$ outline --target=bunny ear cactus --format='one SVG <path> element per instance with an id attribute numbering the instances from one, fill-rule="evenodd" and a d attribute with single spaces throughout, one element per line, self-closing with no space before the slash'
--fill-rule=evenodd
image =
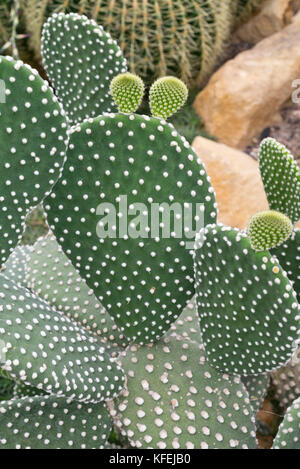
<path id="1" fill-rule="evenodd" d="M 248 392 L 251 404 L 254 412 L 257 413 L 261 406 L 263 399 L 267 393 L 270 381 L 270 378 L 268 374 L 259 375 L 241 376 L 241 380 Z"/>
<path id="2" fill-rule="evenodd" d="M 280 212 L 290 218 L 294 225 L 300 220 L 300 171 L 295 160 L 287 148 L 272 138 L 267 138 L 262 143 L 260 149 L 260 156 L 259 163 L 262 180 L 264 185 L 270 209 Z"/>
<path id="3" fill-rule="evenodd" d="M 87 118 L 94 117 L 105 112 L 111 112 L 117 110 L 110 96 L 110 82 L 114 76 L 126 71 L 126 63 L 117 44 L 103 28 L 87 17 L 74 14 L 65 15 L 61 12 L 49 18 L 44 27 L 42 38 L 42 52 L 44 65 L 48 75 L 62 102 L 70 121 L 75 124 L 81 122 Z"/>
<path id="4" fill-rule="evenodd" d="M 121 361 L 127 375 L 127 389 L 115 402 L 111 413 L 115 423 L 128 438 L 132 446 L 145 449 L 235 449 L 256 449 L 254 417 L 247 393 L 239 378 L 220 374 L 206 363 L 204 354 L 197 343 L 175 335 L 161 339 L 158 343 L 145 346 L 131 346 Z"/>
<path id="5" fill-rule="evenodd" d="M 86 403 L 70 402 L 64 397 L 48 396 L 34 396 L 20 399 L 16 398 L 9 401 L 0 403 L 0 449 L 104 449 L 111 429 L 111 423 L 108 411 L 103 403 L 91 405 Z"/>
<path id="6" fill-rule="evenodd" d="M 274 371 L 271 376 L 274 390 L 274 398 L 278 401 L 281 408 L 285 410 L 298 398 L 300 397 L 300 350 L 299 348 L 289 363 L 279 369 Z"/>
<path id="7" fill-rule="evenodd" d="M 0 57 L 0 79 L 4 86 L 4 96 L 0 103 L 0 115 L 1 119 L 0 136 L 1 145 L 0 150 L 1 177 L 0 184 L 1 217 L 0 228 L 0 265 L 4 263 L 21 238 L 25 223 L 26 216 L 32 208 L 39 204 L 50 191 L 60 175 L 65 158 L 67 142 L 67 127 L 66 118 L 60 104 L 47 83 L 39 77 L 37 71 L 19 61 L 15 61 L 8 57 Z"/>
<path id="8" fill-rule="evenodd" d="M 96 335 L 109 345 L 116 347 L 123 347 L 127 345 L 127 341 L 118 329 L 113 320 L 99 302 L 91 290 L 77 273 L 70 261 L 65 255 L 53 236 L 39 239 L 35 245 L 31 248 L 26 260 L 25 272 L 26 284 L 35 294 L 49 303 L 56 309 L 92 333 Z"/>
<path id="9" fill-rule="evenodd" d="M 295 350 L 300 331 L 300 307 L 292 284 L 276 258 L 271 256 L 268 251 L 262 252 L 254 252 L 246 234 L 222 225 L 211 225 L 201 231 L 196 243 L 195 258 L 195 273 L 197 304 L 203 341 L 209 363 L 221 371 L 234 374 L 247 375 L 266 373 L 288 362 Z"/>
<path id="10" fill-rule="evenodd" d="M 151 86 L 150 93 L 150 105 L 152 116 L 166 119 L 176 113 L 185 103 L 188 97 L 188 90 L 185 84 L 180 80 L 175 77 L 163 77 L 158 80 Z"/>
<path id="11" fill-rule="evenodd" d="M 117 106 L 119 111 L 125 113 L 134 113 L 138 108 L 141 104 L 144 94 L 145 86 L 141 78 L 136 75 L 129 73 L 124 73 L 116 76 L 112 81 L 110 87 L 110 91 L 114 101 Z"/>
<path id="12" fill-rule="evenodd" d="M 293 287 L 297 294 L 299 304 L 300 302 L 300 229 L 295 228 L 293 233 L 290 239 L 286 241 L 283 245 L 271 251 L 273 255 L 277 257 L 282 267 L 287 273 L 289 278 L 293 282 Z"/>
<path id="13" fill-rule="evenodd" d="M 16 247 L 2 268 L 2 272 L 6 274 L 4 275 L 14 282 L 23 286 L 27 289 L 28 285 L 25 278 L 26 272 L 27 256 L 31 251 L 33 247 L 25 245 L 27 246 L 20 246 Z"/>
<path id="14" fill-rule="evenodd" d="M 68 154 L 62 177 L 44 204 L 49 224 L 64 251 L 124 334 L 130 339 L 143 343 L 159 339 L 179 315 L 193 294 L 193 261 L 185 241 L 193 241 L 195 236 L 191 226 L 182 231 L 184 210 L 192 209 L 191 222 L 197 217 L 206 224 L 215 221 L 217 212 L 214 191 L 201 162 L 186 140 L 177 133 L 173 126 L 160 119 L 137 115 L 113 114 L 91 119 L 72 129 Z M 175 211 L 174 223 L 169 221 Z"/>
<path id="15" fill-rule="evenodd" d="M 292 406 L 288 409 L 284 419 L 279 428 L 278 434 L 276 436 L 273 445 L 273 449 L 287 449 L 291 450 L 300 449 L 300 398 L 294 402 Z"/>
<path id="16" fill-rule="evenodd" d="M 26 289 L 18 285 L 1 275 L 0 280 L 1 291 L 0 298 L 0 338 L 5 344 L 5 361 L 2 368 L 8 372 L 12 378 L 25 384 L 39 389 L 82 402 L 96 403 L 112 397 L 120 392 L 123 386 L 123 376 L 122 372 L 105 352 L 103 348 L 94 337 L 51 308 L 48 304 L 32 294 Z"/>

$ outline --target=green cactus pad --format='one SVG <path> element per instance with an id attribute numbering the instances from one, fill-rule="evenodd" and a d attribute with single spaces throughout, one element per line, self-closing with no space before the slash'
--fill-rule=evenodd
<path id="1" fill-rule="evenodd" d="M 269 204 L 271 210 L 275 210 L 284 214 L 290 218 L 293 224 L 297 223 L 300 218 L 300 171 L 294 158 L 284 145 L 271 138 L 267 138 L 261 143 L 259 164 L 261 175 Z"/>
<path id="2" fill-rule="evenodd" d="M 32 248 L 31 246 L 17 246 L 14 250 L 4 265 L 1 271 L 7 277 L 17 283 L 27 288 L 28 286 L 26 281 L 25 276 L 27 257 L 30 252 L 31 252 Z"/>
<path id="3" fill-rule="evenodd" d="M 256 376 L 241 376 L 241 380 L 247 390 L 254 413 L 257 413 L 262 403 L 263 399 L 267 393 L 270 381 L 270 378 L 268 374 L 264 374 Z"/>
<path id="4" fill-rule="evenodd" d="M 64 161 L 67 142 L 67 127 L 65 115 L 61 107 L 48 84 L 38 76 L 37 71 L 19 61 L 14 61 L 11 57 L 0 57 L 0 80 L 4 81 L 5 93 L 5 102 L 0 102 L 0 118 L 1 122 L 0 131 L 0 165 L 1 169 L 0 190 L 1 213 L 0 232 L 0 266 L 4 263 L 13 249 L 21 238 L 25 223 L 26 216 L 34 206 L 38 205 L 41 201 L 50 191 L 60 174 Z"/>
<path id="5" fill-rule="evenodd" d="M 28 286 L 36 295 L 45 300 L 68 317 L 89 331 L 101 337 L 104 342 L 108 342 L 115 347 L 128 345 L 128 341 L 119 330 L 111 317 L 99 302 L 91 290 L 77 273 L 70 261 L 63 252 L 53 235 L 52 237 L 41 238 L 33 247 L 27 259 L 26 272 L 26 282 Z"/>
<path id="6" fill-rule="evenodd" d="M 127 388 L 115 402 L 115 406 L 111 413 L 115 423 L 128 438 L 131 444 L 138 448 L 155 449 L 243 449 L 256 447 L 254 417 L 247 393 L 239 378 L 221 374 L 205 363 L 204 353 L 199 350 L 199 345 L 189 340 L 174 336 L 164 338 L 159 342 L 150 346 L 131 346 L 122 360 L 122 365 L 127 375 Z"/>
<path id="7" fill-rule="evenodd" d="M 196 302 L 196 298 L 194 296 L 191 301 L 187 305 L 181 314 L 176 321 L 172 324 L 168 333 L 169 336 L 175 335 L 175 336 L 193 341 L 201 346 L 202 345 L 201 340 L 200 325 L 199 316 L 197 312 Z"/>
<path id="8" fill-rule="evenodd" d="M 273 397 L 279 401 L 280 407 L 286 410 L 300 395 L 300 349 L 298 349 L 293 358 L 289 363 L 279 369 L 274 371 L 271 376 L 272 378 L 272 382 L 275 392 Z"/>
<path id="9" fill-rule="evenodd" d="M 74 123 L 81 122 L 87 118 L 96 116 L 106 112 L 111 112 L 116 110 L 110 94 L 110 83 L 114 76 L 126 71 L 126 63 L 116 42 L 96 22 L 78 14 L 73 14 L 66 15 L 61 13 L 51 16 L 44 26 L 42 37 L 42 52 L 45 69 L 62 102 L 70 121 Z"/>
<path id="10" fill-rule="evenodd" d="M 299 304 L 300 302 L 300 229 L 295 229 L 292 237 L 281 246 L 279 248 L 272 250 L 272 254 L 274 254 L 278 259 L 282 267 L 287 273 L 290 280 L 292 281 L 294 290 L 296 291 Z"/>
<path id="11" fill-rule="evenodd" d="M 291 235 L 293 231 L 293 225 L 289 218 L 279 212 L 270 210 L 259 212 L 252 217 L 249 223 L 247 233 L 249 237 L 252 248 L 257 251 L 264 251 L 279 246 L 286 241 Z"/>
<path id="12" fill-rule="evenodd" d="M 186 86 L 182 81 L 177 78 L 173 77 L 164 77 L 159 79 L 151 86 L 150 93 L 150 105 L 152 116 L 166 119 L 176 113 L 185 103 L 188 97 L 188 90 Z"/>
<path id="13" fill-rule="evenodd" d="M 280 426 L 277 434 L 273 443 L 273 449 L 287 449 L 291 450 L 300 449 L 300 398 L 293 402 L 293 404 L 288 410 L 283 421 Z"/>
<path id="14" fill-rule="evenodd" d="M 195 264 L 197 304 L 203 341 L 206 351 L 209 363 L 224 372 L 242 375 L 262 374 L 279 367 L 288 362 L 296 348 L 295 341 L 299 338 L 300 328 L 300 307 L 291 283 L 276 258 L 271 256 L 268 252 L 258 253 L 252 249 L 246 234 L 222 225 L 212 225 L 201 231 L 199 238 L 200 244 L 195 252 Z"/>
<path id="15" fill-rule="evenodd" d="M 121 370 L 104 351 L 96 338 L 73 323 L 59 312 L 55 311 L 46 303 L 23 288 L 0 274 L 0 339 L 5 342 L 5 362 L 2 368 L 6 371 L 16 380 L 57 395 L 75 399 L 82 402 L 98 403 L 102 400 L 111 398 L 122 390 L 123 384 L 123 375 Z"/>
<path id="16" fill-rule="evenodd" d="M 39 396 L 12 400 L 0 403 L 0 449 L 103 449 L 111 429 L 111 422 L 107 409 L 103 403 L 95 405 L 84 404 L 76 402 L 69 402 L 66 398 L 51 396 Z"/>
<path id="17" fill-rule="evenodd" d="M 145 116 L 119 114 L 102 116 L 73 128 L 67 160 L 62 177 L 44 204 L 48 222 L 62 248 L 126 337 L 143 343 L 155 340 L 162 336 L 182 311 L 194 293 L 193 260 L 185 242 L 190 241 L 192 250 L 195 236 L 193 231 L 177 231 L 178 237 L 173 237 L 175 222 L 172 210 L 170 234 L 164 232 L 164 227 L 155 224 L 156 217 L 150 215 L 155 203 L 158 214 L 159 204 L 167 204 L 159 207 L 167 212 L 168 206 L 181 209 L 180 228 L 184 217 L 184 206 L 193 208 L 192 220 L 198 215 L 200 222 L 206 224 L 215 221 L 217 211 L 214 192 L 204 168 L 194 151 L 183 137 L 179 136 L 172 125 L 158 119 Z M 145 225 L 142 229 L 134 216 L 138 215 L 138 220 L 146 215 L 147 219 L 143 218 Z M 109 210 L 108 233 L 104 221 Z M 196 208 L 196 203 L 202 204 L 200 216 Z"/>
<path id="18" fill-rule="evenodd" d="M 115 103 L 117 106 L 120 112 L 129 113 L 134 113 L 138 109 L 141 104 L 144 94 L 145 87 L 143 82 L 141 78 L 136 75 L 129 73 L 125 73 L 116 76 L 112 81 L 110 87 L 110 91 Z"/>

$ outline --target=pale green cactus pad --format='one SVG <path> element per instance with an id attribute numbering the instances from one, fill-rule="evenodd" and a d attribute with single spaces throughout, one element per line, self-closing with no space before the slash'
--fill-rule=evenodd
<path id="1" fill-rule="evenodd" d="M 150 346 L 131 346 L 121 361 L 127 376 L 127 388 L 114 403 L 114 409 L 110 412 L 116 424 L 120 427 L 123 434 L 127 436 L 131 444 L 137 448 L 154 449 L 223 449 L 227 448 L 252 449 L 256 448 L 255 429 L 255 422 L 248 395 L 239 377 L 231 377 L 221 374 L 205 362 L 204 352 L 199 350 L 199 345 L 193 341 L 175 336 L 169 336 Z"/>
<path id="2" fill-rule="evenodd" d="M 269 204 L 271 210 L 275 210 L 284 214 L 290 218 L 293 224 L 297 223 L 300 218 L 300 171 L 295 160 L 286 147 L 275 140 L 276 139 L 268 138 L 261 143 L 259 164 L 261 175 Z"/>
<path id="3" fill-rule="evenodd" d="M 110 315 L 109 315 L 82 278 L 78 274 L 70 261 L 66 256 L 53 235 L 48 237 L 39 239 L 31 249 L 31 251 L 27 258 L 26 269 L 26 284 L 36 295 L 45 300 L 58 310 L 84 328 L 100 337 L 105 342 L 115 347 L 124 347 L 129 343 L 117 327 Z"/>
<path id="4" fill-rule="evenodd" d="M 267 392 L 270 382 L 270 378 L 268 374 L 261 374 L 263 375 L 251 376 L 241 376 L 241 380 L 245 386 L 248 392 L 251 404 L 255 413 L 257 413 Z"/>
<path id="5" fill-rule="evenodd" d="M 26 289 L 16 284 L 4 276 L 0 274 L 0 338 L 5 344 L 5 361 L 3 367 L 15 380 L 51 393 L 84 402 L 97 403 L 111 398 L 119 393 L 123 387 L 123 374 L 120 369 L 106 353 L 95 337 L 72 322 Z"/>
<path id="6" fill-rule="evenodd" d="M 287 362 L 293 354 L 300 331 L 300 308 L 292 284 L 276 259 L 267 252 L 256 252 L 252 249 L 247 235 L 238 230 L 220 225 L 211 225 L 202 230 L 196 244 L 195 263 L 197 304 L 203 341 L 209 363 L 221 371 L 241 375 L 262 374 L 279 367 Z"/>
<path id="7" fill-rule="evenodd" d="M 300 229 L 295 229 L 293 234 L 291 238 L 283 244 L 280 248 L 272 250 L 272 254 L 274 254 L 278 259 L 282 267 L 287 273 L 289 278 L 292 282 L 298 298 L 298 302 L 300 303 Z"/>
<path id="8" fill-rule="evenodd" d="M 129 113 L 134 113 L 138 109 L 141 104 L 144 94 L 145 87 L 143 82 L 141 78 L 134 74 L 129 73 L 125 73 L 116 76 L 111 82 L 110 91 L 114 101 L 118 108 L 120 112 Z"/>
<path id="9" fill-rule="evenodd" d="M 51 396 L 37 396 L 27 398 L 15 399 L 0 403 L 0 449 L 103 449 L 107 440 L 111 429 L 111 423 L 107 409 L 103 403 L 93 405 L 74 402 L 69 402 L 66 398 Z"/>
<path id="10" fill-rule="evenodd" d="M 21 238 L 25 223 L 26 216 L 34 206 L 38 205 L 51 190 L 59 176 L 64 162 L 67 142 L 67 129 L 66 118 L 60 105 L 46 81 L 42 80 L 35 70 L 19 61 L 14 61 L 11 57 L 0 57 L 0 80 L 4 83 L 5 95 L 0 104 L 0 118 L 1 122 L 0 131 L 0 164 L 1 168 L 0 191 L 1 214 L 0 231 L 0 266 L 4 263 Z"/>
<path id="11" fill-rule="evenodd" d="M 166 119 L 176 113 L 185 103 L 188 97 L 188 90 L 186 86 L 182 81 L 177 78 L 173 77 L 164 77 L 159 79 L 151 86 L 150 93 L 150 105 L 152 116 Z"/>
<path id="12" fill-rule="evenodd" d="M 280 246 L 283 243 L 290 237 L 293 231 L 293 225 L 291 221 L 287 216 L 272 210 L 259 212 L 252 217 L 249 223 L 247 233 L 249 237 L 252 248 L 258 251 L 263 251 Z"/>
<path id="13" fill-rule="evenodd" d="M 116 110 L 110 94 L 110 83 L 114 76 L 126 71 L 126 62 L 123 58 L 121 51 L 116 42 L 94 21 L 80 15 L 72 13 L 67 15 L 61 13 L 51 16 L 44 26 L 42 37 L 42 52 L 45 69 L 64 106 L 69 119 L 73 123 L 81 122 L 87 118 L 96 116 L 106 112 L 111 112 Z"/>
<path id="14" fill-rule="evenodd" d="M 20 246 L 16 247 L 4 265 L 1 271 L 5 276 L 9 278 L 15 282 L 27 288 L 28 286 L 25 278 L 27 257 L 31 251 L 33 247 L 25 245 L 27 246 Z"/>
<path id="15" fill-rule="evenodd" d="M 273 443 L 273 449 L 287 449 L 291 450 L 300 449 L 300 398 L 293 402 L 295 403 L 288 409 L 284 419 L 280 426 L 277 434 Z"/>
<path id="16" fill-rule="evenodd" d="M 189 249 L 193 249 L 195 234 L 190 226 L 183 230 L 184 207 L 190 206 L 195 211 L 191 215 L 191 222 L 198 216 L 201 226 L 215 221 L 217 212 L 214 192 L 202 163 L 186 140 L 178 134 L 172 125 L 158 119 L 146 116 L 118 114 L 101 116 L 72 128 L 67 159 L 62 177 L 44 204 L 48 222 L 64 252 L 109 313 L 125 336 L 141 343 L 157 340 L 165 333 L 180 314 L 194 293 L 193 260 Z M 179 212 L 179 229 L 174 230 L 174 212 L 168 217 L 168 208 L 175 206 Z M 152 215 L 154 209 L 166 211 L 166 221 Z M 168 220 L 171 225 L 168 232 Z"/>

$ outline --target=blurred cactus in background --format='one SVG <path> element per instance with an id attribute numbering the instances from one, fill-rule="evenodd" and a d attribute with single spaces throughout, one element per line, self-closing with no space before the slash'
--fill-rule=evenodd
<path id="1" fill-rule="evenodd" d="M 138 75 L 151 82 L 154 78 L 170 74 L 180 78 L 189 85 L 196 81 L 201 85 L 212 71 L 229 38 L 232 27 L 248 16 L 263 0 L 180 0 L 175 2 L 171 0 L 20 0 L 22 26 L 29 35 L 28 45 L 37 60 L 41 60 L 41 33 L 43 24 L 51 14 L 61 12 L 66 13 L 73 12 L 86 15 L 104 27 L 119 44 L 128 62 L 129 71 Z"/>

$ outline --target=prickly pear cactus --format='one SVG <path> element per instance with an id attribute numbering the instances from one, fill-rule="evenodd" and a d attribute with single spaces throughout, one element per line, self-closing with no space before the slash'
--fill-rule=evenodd
<path id="1" fill-rule="evenodd" d="M 48 75 L 62 102 L 71 123 L 78 123 L 89 117 L 94 117 L 105 112 L 111 112 L 117 110 L 110 96 L 110 83 L 114 76 L 126 71 L 126 63 L 116 42 L 99 26 L 93 21 L 83 16 L 75 14 L 65 15 L 61 13 L 51 16 L 44 26 L 42 38 L 42 52 L 44 65 Z"/>
<path id="2" fill-rule="evenodd" d="M 142 343 L 159 339 L 179 315 L 194 293 L 193 280 L 193 260 L 185 241 L 193 241 L 195 237 L 191 226 L 186 226 L 183 232 L 184 207 L 195 207 L 199 201 L 199 213 L 190 217 L 195 221 L 195 215 L 205 224 L 215 221 L 217 212 L 214 192 L 201 161 L 185 139 L 178 134 L 173 126 L 160 119 L 137 115 L 112 114 L 91 119 L 73 128 L 67 158 L 62 177 L 44 204 L 48 222 L 64 252 L 112 317 L 126 337 Z M 165 219 L 157 222 L 160 211 L 167 214 L 170 207 L 178 210 L 180 227 L 176 231 L 174 222 L 169 228 Z M 157 216 L 153 215 L 153 205 L 156 204 Z"/>
<path id="3" fill-rule="evenodd" d="M 300 229 L 295 229 L 293 234 L 291 238 L 278 248 L 271 251 L 278 259 L 282 268 L 287 272 L 289 279 L 293 282 L 293 287 L 297 294 L 298 301 L 300 304 Z"/>
<path id="4" fill-rule="evenodd" d="M 13 379 L 53 394 L 82 402 L 95 403 L 108 399 L 119 393 L 123 386 L 123 373 L 105 352 L 103 348 L 93 336 L 73 323 L 68 319 L 26 289 L 16 284 L 4 276 L 0 274 L 0 338 L 5 344 L 5 361 L 2 369 L 6 370 Z"/>
<path id="5" fill-rule="evenodd" d="M 14 250 L 4 265 L 2 269 L 2 273 L 7 277 L 12 280 L 16 283 L 28 288 L 28 284 L 25 277 L 26 273 L 27 256 L 31 252 L 32 248 L 31 246 L 17 246 Z"/>
<path id="6" fill-rule="evenodd" d="M 268 374 L 263 374 L 255 376 L 254 375 L 246 376 L 241 376 L 241 380 L 248 392 L 251 404 L 253 408 L 254 413 L 257 413 L 262 403 L 263 399 L 267 393 L 268 387 L 270 382 L 270 378 Z"/>
<path id="7" fill-rule="evenodd" d="M 283 243 L 290 237 L 293 231 L 293 224 L 289 218 L 279 212 L 269 210 L 255 214 L 250 220 L 247 232 L 252 248 L 257 251 L 263 251 L 280 246 Z"/>
<path id="8" fill-rule="evenodd" d="M 70 261 L 65 255 L 53 236 L 39 239 L 35 245 L 31 248 L 26 260 L 25 271 L 25 283 L 36 295 L 50 303 L 56 310 L 60 311 L 69 318 L 79 324 L 86 329 L 100 337 L 105 342 L 116 347 L 123 347 L 128 344 L 127 340 L 118 329 L 112 318 L 111 318 L 82 278 L 77 273 Z"/>
<path id="9" fill-rule="evenodd" d="M 274 396 L 278 401 L 281 408 L 285 411 L 300 395 L 300 348 L 294 355 L 293 359 L 287 364 L 279 369 L 274 371 L 271 376 L 272 378 L 273 387 L 275 391 Z"/>
<path id="10" fill-rule="evenodd" d="M 288 450 L 296 449 L 300 449 L 300 399 L 299 397 L 288 410 L 283 421 L 280 426 L 278 433 L 275 438 L 273 445 L 273 449 L 290 449 Z"/>
<path id="11" fill-rule="evenodd" d="M 65 158 L 67 142 L 67 126 L 64 111 L 47 83 L 39 77 L 37 71 L 19 61 L 15 61 L 8 57 L 0 57 L 0 80 L 4 83 L 5 95 L 4 102 L 0 102 L 0 116 L 1 120 L 0 133 L 1 146 L 0 151 L 1 176 L 0 185 L 1 216 L 0 229 L 0 266 L 4 263 L 21 238 L 25 223 L 26 216 L 34 206 L 38 205 L 51 190 L 60 175 Z"/>
<path id="12" fill-rule="evenodd" d="M 296 349 L 300 331 L 300 307 L 292 284 L 276 258 L 271 256 L 268 252 L 255 252 L 252 248 L 246 234 L 234 229 L 220 225 L 212 225 L 203 229 L 197 240 L 195 254 L 195 273 L 197 304 L 203 341 L 209 363 L 221 371 L 241 375 L 246 375 L 266 373 L 288 362 Z"/>
<path id="13" fill-rule="evenodd" d="M 47 396 L 36 396 L 25 398 L 16 398 L 9 401 L 0 403 L 0 449 L 99 449 L 104 448 L 111 429 L 111 421 L 107 410 L 104 404 L 92 404 L 73 402 L 68 401 L 65 397 Z"/>
<path id="14" fill-rule="evenodd" d="M 300 171 L 294 158 L 284 145 L 271 138 L 267 138 L 261 143 L 259 165 L 262 179 L 265 189 L 270 209 L 283 213 L 290 218 L 294 225 L 300 220 Z"/>
<path id="15" fill-rule="evenodd" d="M 161 339 L 158 343 L 145 346 L 131 346 L 121 361 L 127 376 L 127 388 L 115 403 L 111 413 L 116 425 L 120 427 L 123 434 L 127 436 L 131 444 L 138 448 L 157 449 L 218 449 L 229 448 L 243 449 L 256 447 L 255 430 L 255 423 L 248 395 L 239 378 L 220 374 L 206 363 L 204 353 L 200 351 L 198 343 L 174 335 Z"/>
<path id="16" fill-rule="evenodd" d="M 136 75 L 129 73 L 120 74 L 113 78 L 110 85 L 110 92 L 117 106 L 119 111 L 125 113 L 134 113 L 138 109 L 142 102 L 143 96 L 144 96 L 145 86 L 141 78 Z"/>

